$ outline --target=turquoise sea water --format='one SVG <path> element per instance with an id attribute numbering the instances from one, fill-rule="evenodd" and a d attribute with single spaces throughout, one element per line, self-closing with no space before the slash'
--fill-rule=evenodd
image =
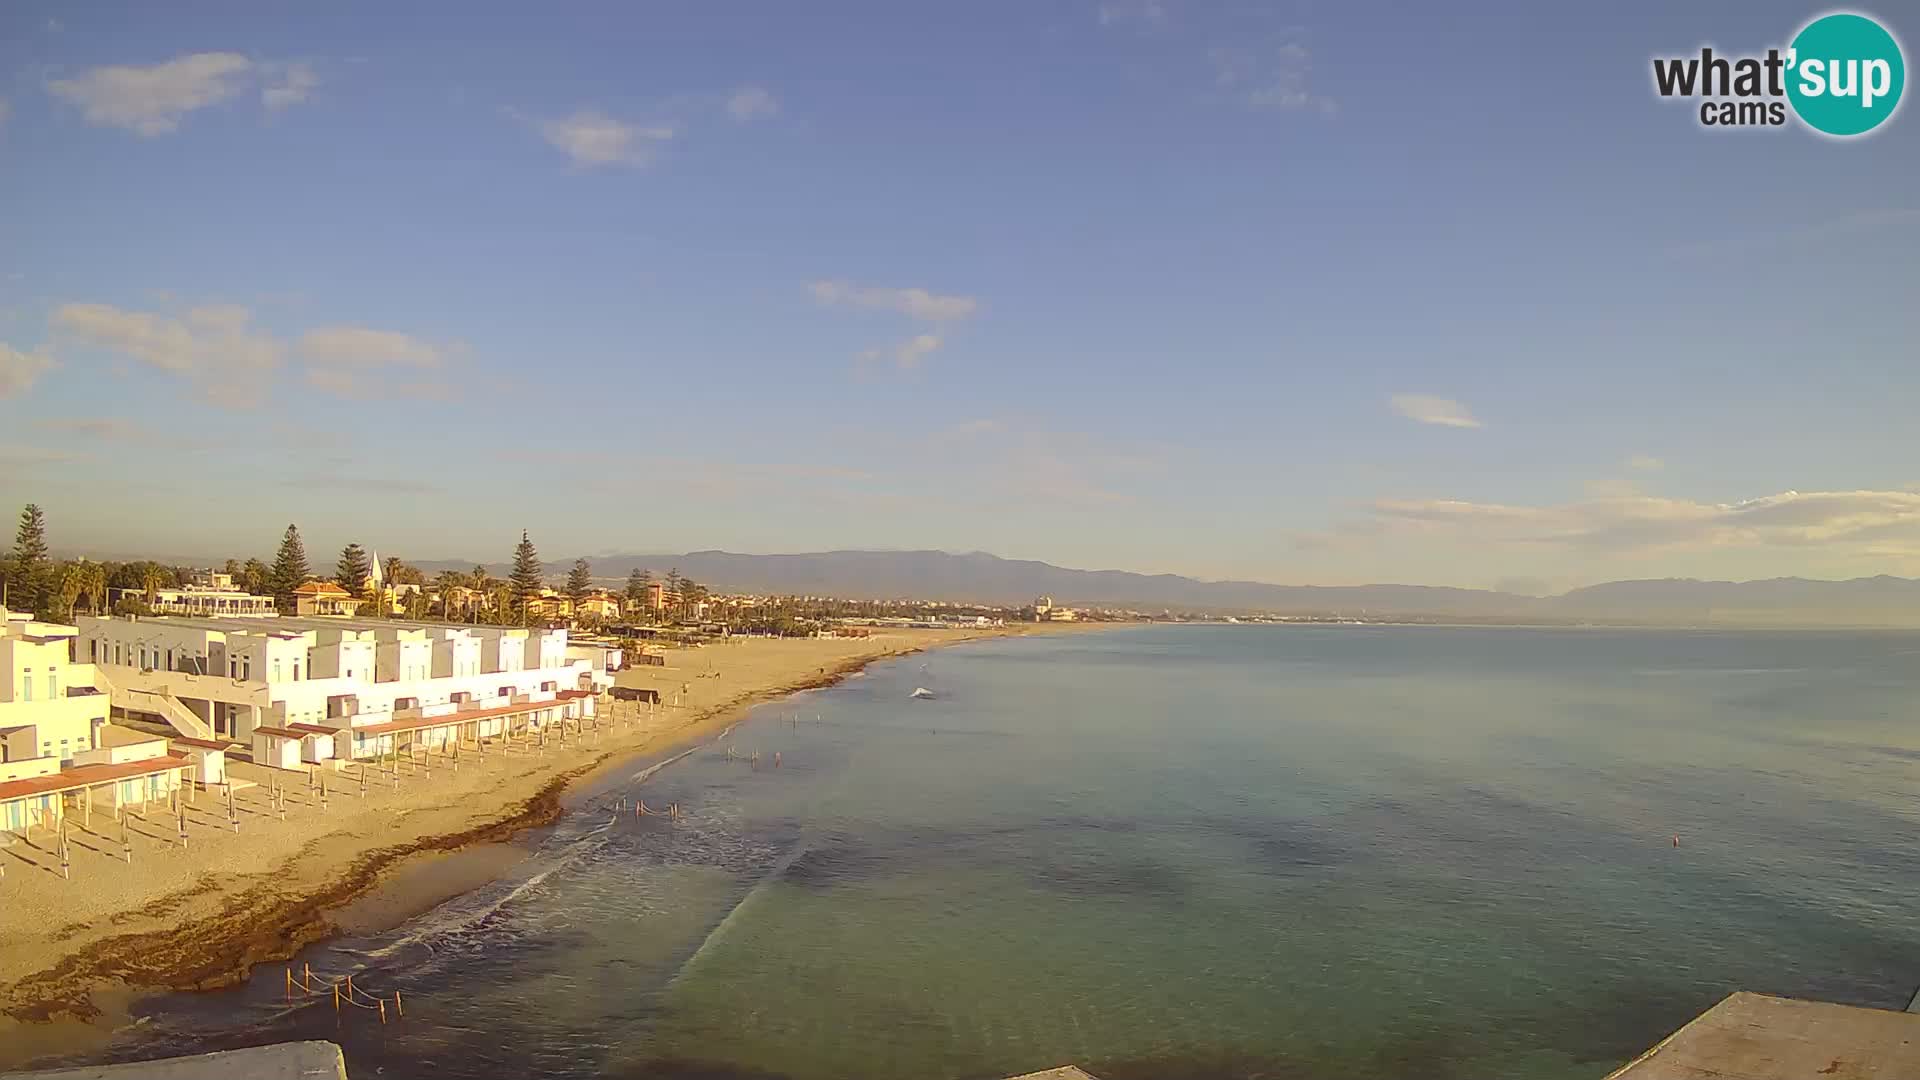
<path id="1" fill-rule="evenodd" d="M 758 710 L 731 738 L 762 761 L 730 760 L 717 743 L 642 781 L 639 767 L 579 796 L 563 824 L 524 840 L 537 853 L 522 872 L 376 938 L 330 942 L 305 957 L 320 971 L 360 970 L 360 985 L 405 993 L 404 1022 L 282 1006 L 280 968 L 235 991 L 148 1000 L 149 1023 L 114 1050 L 124 1057 L 307 1036 L 341 1040 L 356 1077 L 990 1078 L 1074 1060 L 1110 1080 L 1200 1077 L 1595 1080 L 1734 988 L 1901 1008 L 1920 980 L 1920 634 L 1320 627 L 1160 627 L 972 644 L 876 666 L 864 677 Z M 685 807 L 679 823 L 614 813 L 633 797 Z"/>

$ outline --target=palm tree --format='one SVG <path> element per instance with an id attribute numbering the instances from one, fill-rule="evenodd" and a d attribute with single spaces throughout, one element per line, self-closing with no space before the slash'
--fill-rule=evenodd
<path id="1" fill-rule="evenodd" d="M 146 602 L 151 609 L 157 602 L 157 592 L 163 585 L 165 581 L 165 574 L 162 568 L 156 563 L 148 563 L 143 568 L 141 576 L 141 585 L 145 592 Z"/>
<path id="2" fill-rule="evenodd" d="M 433 582 L 433 587 L 441 597 L 441 609 L 443 617 L 452 620 L 455 616 L 455 590 L 465 589 L 468 578 L 458 571 L 447 570 L 437 574 Z"/>
<path id="3" fill-rule="evenodd" d="M 63 618 L 71 618 L 79 595 L 86 591 L 88 572 L 84 563 L 66 563 L 62 569 L 59 587 L 60 612 Z"/>
<path id="4" fill-rule="evenodd" d="M 84 590 L 88 596 L 89 614 L 97 615 L 107 609 L 108 574 L 104 563 L 91 562 L 84 565 L 85 581 Z"/>

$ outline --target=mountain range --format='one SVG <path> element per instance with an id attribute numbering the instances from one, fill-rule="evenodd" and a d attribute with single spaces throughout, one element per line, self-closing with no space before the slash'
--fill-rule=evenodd
<path id="1" fill-rule="evenodd" d="M 622 582 L 636 566 L 662 578 L 671 568 L 717 591 L 822 595 L 866 599 L 915 598 L 1016 606 L 1044 595 L 1066 605 L 1211 612 L 1383 617 L 1400 615 L 1490 620 L 1714 622 L 1832 624 L 1920 624 L 1920 580 L 1884 576 L 1837 581 L 1787 578 L 1740 582 L 1669 579 L 1615 581 L 1543 598 L 1491 590 L 1411 585 L 1305 586 L 1246 581 L 1207 581 L 1178 575 L 1064 568 L 1040 561 L 1006 559 L 986 553 L 844 550 L 812 553 L 759 555 L 710 550 L 675 554 L 604 555 L 590 559 L 596 580 Z M 573 559 L 544 564 L 552 580 L 563 579 Z M 420 563 L 424 571 L 472 568 L 470 563 Z M 504 576 L 505 566 L 491 566 L 490 571 Z"/>

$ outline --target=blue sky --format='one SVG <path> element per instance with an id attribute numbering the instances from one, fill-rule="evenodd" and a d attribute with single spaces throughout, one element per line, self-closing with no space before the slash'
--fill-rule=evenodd
<path id="1" fill-rule="evenodd" d="M 6 5 L 0 29 L 0 505 L 40 501 L 69 551 L 265 555 L 290 520 L 324 553 L 351 539 L 409 558 L 503 558 L 524 526 L 549 556 L 701 548 L 941 547 L 1096 566 L 1298 582 L 1407 581 L 1548 589 L 1619 577 L 1920 574 L 1918 127 L 1909 107 L 1873 136 L 1841 143 L 1796 128 L 1712 133 L 1650 89 L 1650 56 L 1782 45 L 1817 9 L 1792 5 L 1421 5 L 1156 2 L 731 4 L 692 5 L 331 5 L 323 14 L 263 5 Z"/>

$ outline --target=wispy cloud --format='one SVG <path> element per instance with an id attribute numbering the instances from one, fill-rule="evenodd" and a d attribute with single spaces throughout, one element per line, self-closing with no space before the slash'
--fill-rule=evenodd
<path id="1" fill-rule="evenodd" d="M 51 80 L 46 85 L 52 95 L 80 108 L 89 123 L 125 129 L 149 137 L 175 132 L 188 114 L 226 102 L 267 77 L 275 80 L 262 90 L 262 103 L 274 111 L 304 101 L 318 80 L 309 65 L 260 64 L 237 52 L 208 52 L 185 55 L 150 66 L 116 65 L 91 68 L 72 78 Z"/>
<path id="2" fill-rule="evenodd" d="M 891 310 L 914 318 L 936 322 L 964 319 L 974 314 L 979 309 L 979 302 L 972 296 L 935 294 L 923 288 L 896 288 L 861 286 L 838 280 L 819 280 L 810 284 L 809 288 L 816 301 L 827 306 L 845 305 L 873 309 Z"/>
<path id="3" fill-rule="evenodd" d="M 1858 490 L 1834 492 L 1787 492 L 1731 503 L 1718 504 L 1634 494 L 1546 506 L 1532 506 L 1453 500 L 1379 500 L 1369 507 L 1374 522 L 1385 529 L 1448 537 L 1475 543 L 1561 548 L 1594 554 L 1658 550 L 1768 547 L 1801 548 L 1834 545 L 1873 545 L 1876 550 L 1902 549 L 1920 553 L 1920 492 Z"/>
<path id="4" fill-rule="evenodd" d="M 901 370 L 911 370 L 919 367 L 923 359 L 941 347 L 941 340 L 937 335 L 923 333 L 893 346 L 868 350 L 860 356 L 868 362 L 888 361 Z"/>
<path id="5" fill-rule="evenodd" d="M 351 325 L 337 325 L 308 330 L 299 339 L 298 350 L 311 363 L 355 367 L 407 366 L 414 367 L 437 367 L 441 365 L 449 349 L 404 333 Z"/>
<path id="6" fill-rule="evenodd" d="M 729 95 L 726 106 L 728 114 L 737 121 L 745 122 L 756 118 L 777 116 L 782 109 L 778 101 L 766 88 L 750 85 L 738 88 Z"/>
<path id="7" fill-rule="evenodd" d="M 917 287 L 900 288 L 861 286 L 838 280 L 815 280 L 808 287 L 817 302 L 825 306 L 848 306 L 893 312 L 923 321 L 938 324 L 965 319 L 976 312 L 980 305 L 976 298 L 964 295 L 942 295 Z M 861 362 L 890 361 L 898 370 L 913 370 L 943 345 L 942 336 L 929 332 L 923 332 L 897 344 L 869 349 L 858 355 Z"/>
<path id="8" fill-rule="evenodd" d="M 1317 92 L 1311 85 L 1312 57 L 1306 46 L 1294 41 L 1270 46 L 1232 46 L 1213 49 L 1210 54 L 1217 89 L 1252 107 L 1288 111 L 1313 110 L 1328 116 L 1339 108 L 1334 98 Z"/>
<path id="9" fill-rule="evenodd" d="M 1627 459 L 1626 464 L 1628 468 L 1638 471 L 1649 472 L 1664 470 L 1665 462 L 1660 458 L 1644 454 L 1635 454 Z"/>
<path id="10" fill-rule="evenodd" d="M 1484 426 L 1464 405 L 1453 399 L 1427 394 L 1396 394 L 1390 400 L 1391 407 L 1397 414 L 1421 423 L 1458 428 L 1478 429 Z"/>
<path id="11" fill-rule="evenodd" d="M 261 91 L 262 104 L 270 111 L 276 111 L 308 101 L 312 91 L 319 86 L 320 81 L 311 64 L 296 62 L 284 66 Z"/>
<path id="12" fill-rule="evenodd" d="M 72 303 L 58 307 L 50 318 L 57 335 L 71 342 L 104 349 L 195 385 L 207 400 L 226 407 L 245 408 L 260 405 L 273 372 L 279 366 L 283 350 L 279 341 L 250 327 L 251 313 L 244 307 L 228 305 L 193 308 L 180 317 L 121 309 L 108 304 Z"/>
<path id="13" fill-rule="evenodd" d="M 27 393 L 41 376 L 53 368 L 54 363 L 51 358 L 39 352 L 25 352 L 0 342 L 0 399 L 12 398 Z"/>
<path id="14" fill-rule="evenodd" d="M 352 325 L 337 325 L 308 330 L 298 341 L 297 350 L 306 365 L 305 378 L 308 385 L 334 395 L 357 400 L 400 398 L 445 401 L 457 397 L 454 384 L 443 379 L 405 372 L 442 368 L 450 357 L 464 350 L 457 347 L 437 344 L 405 333 Z"/>
<path id="15" fill-rule="evenodd" d="M 577 166 L 584 168 L 615 166 L 642 168 L 651 165 L 662 148 L 676 136 L 675 128 L 663 124 L 645 125 L 620 119 L 598 110 L 586 109 L 561 118 L 531 121 L 543 139 L 564 153 Z"/>

